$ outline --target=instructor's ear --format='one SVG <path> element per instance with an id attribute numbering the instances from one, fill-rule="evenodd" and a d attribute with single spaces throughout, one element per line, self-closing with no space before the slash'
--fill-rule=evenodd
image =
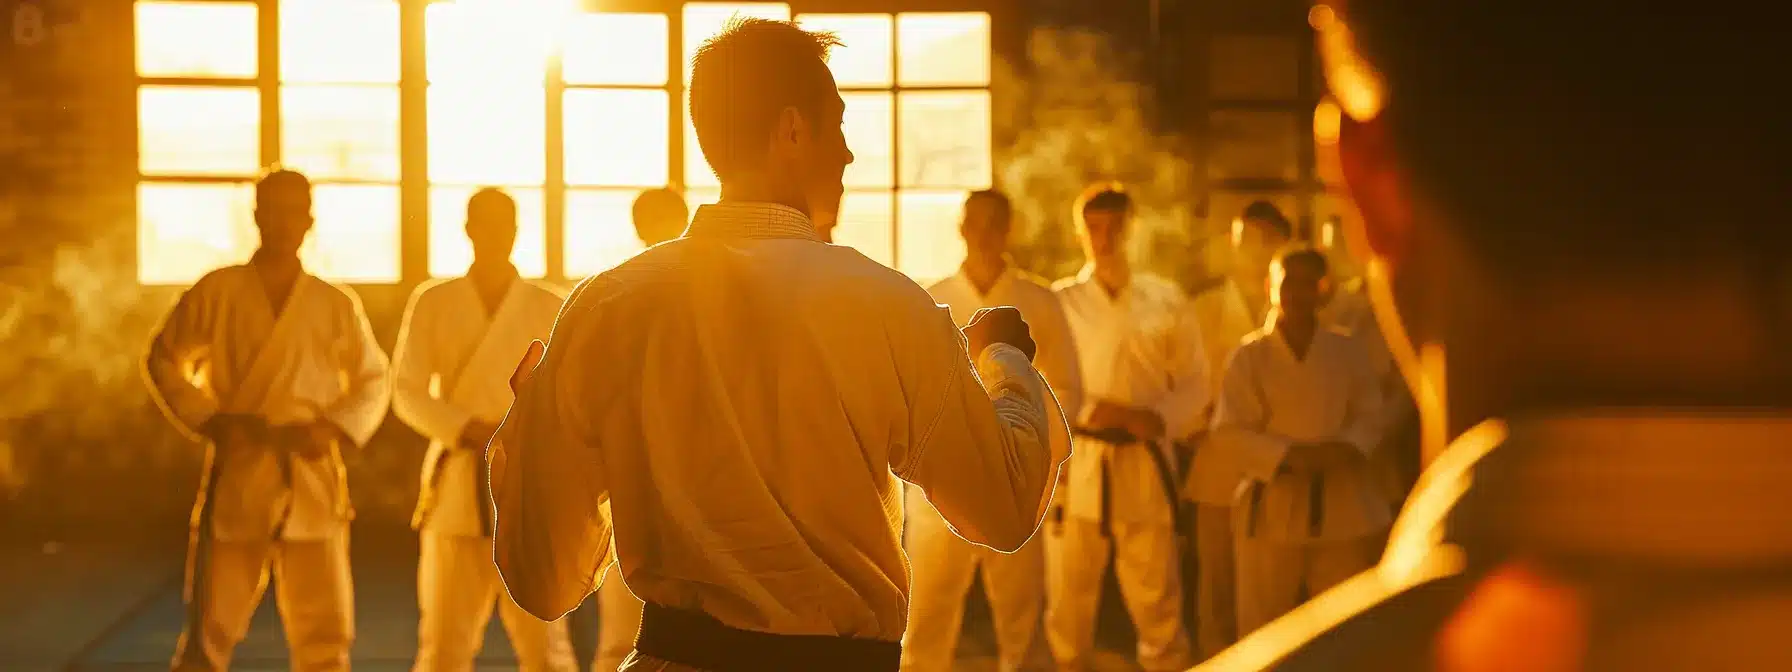
<path id="1" fill-rule="evenodd" d="M 518 393 L 521 387 L 529 378 L 534 370 L 545 357 L 546 346 L 538 339 L 531 342 L 510 379 L 509 383 L 514 395 Z"/>

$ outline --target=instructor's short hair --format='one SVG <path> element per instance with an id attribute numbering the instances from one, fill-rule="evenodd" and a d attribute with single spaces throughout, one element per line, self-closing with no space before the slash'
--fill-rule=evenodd
<path id="1" fill-rule="evenodd" d="M 1347 0 L 1337 11 L 1347 21 L 1358 48 L 1386 87 L 1385 106 L 1378 118 L 1408 175 L 1432 197 L 1474 252 L 1512 277 L 1550 268 L 1632 272 L 1666 262 L 1720 263 L 1782 249 L 1789 192 L 1780 181 L 1787 158 L 1785 107 L 1762 98 L 1759 64 L 1785 61 L 1785 23 L 1757 4 L 1718 0 L 1701 4 L 1698 11 L 1651 11 L 1645 6 L 1615 2 L 1379 0 Z"/>
<path id="2" fill-rule="evenodd" d="M 1091 211 L 1100 211 L 1129 213 L 1133 206 L 1133 201 L 1122 185 L 1116 182 L 1095 183 L 1085 188 L 1076 201 L 1074 211 L 1079 220 L 1084 213 Z"/>
<path id="3" fill-rule="evenodd" d="M 826 64 L 828 50 L 843 43 L 832 33 L 806 31 L 787 21 L 736 17 L 719 34 L 703 42 L 693 55 L 689 97 L 691 119 L 701 150 L 718 178 L 726 181 L 765 158 L 768 139 L 783 109 L 793 107 L 814 118 L 827 98 L 838 93 Z"/>
<path id="4" fill-rule="evenodd" d="M 1324 253 L 1309 244 L 1299 243 L 1285 246 L 1276 252 L 1272 259 L 1271 266 L 1285 270 L 1292 264 L 1308 264 L 1322 276 L 1329 274 L 1330 264 Z"/>

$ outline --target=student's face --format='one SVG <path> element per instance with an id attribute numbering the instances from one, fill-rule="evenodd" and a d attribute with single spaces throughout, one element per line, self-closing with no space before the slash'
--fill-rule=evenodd
<path id="1" fill-rule="evenodd" d="M 967 247 L 967 255 L 977 258 L 985 262 L 997 262 L 1007 253 L 1011 231 L 1011 216 L 1007 205 L 993 198 L 971 198 L 966 204 L 960 229 Z"/>
<path id="2" fill-rule="evenodd" d="M 313 225 L 311 192 L 307 185 L 294 183 L 284 183 L 263 186 L 255 213 L 255 220 L 261 237 L 261 247 L 264 251 L 281 256 L 296 256 Z"/>
<path id="3" fill-rule="evenodd" d="M 1273 226 L 1260 220 L 1240 218 L 1234 220 L 1231 239 L 1234 253 L 1236 276 L 1251 281 L 1266 277 L 1275 252 L 1289 242 L 1282 238 Z"/>
<path id="4" fill-rule="evenodd" d="M 1116 210 L 1087 209 L 1084 213 L 1084 237 L 1090 253 L 1097 258 L 1114 256 L 1122 252 L 1129 222 L 1128 212 Z"/>
<path id="5" fill-rule="evenodd" d="M 508 258 L 513 250 L 517 235 L 517 212 L 514 204 L 506 201 L 495 200 L 476 203 L 469 206 L 466 230 L 476 258 L 496 260 Z"/>
<path id="6" fill-rule="evenodd" d="M 828 91 L 812 119 L 798 118 L 792 129 L 793 146 L 791 170 L 798 176 L 803 196 L 808 203 L 812 217 L 832 219 L 838 210 L 843 191 L 843 175 L 845 167 L 853 162 L 854 157 L 846 143 L 843 130 L 844 103 L 837 91 L 831 74 L 826 74 Z"/>
<path id="7" fill-rule="evenodd" d="M 1315 316 L 1321 306 L 1326 287 L 1326 276 L 1314 264 L 1297 261 L 1284 265 L 1272 265 L 1269 274 L 1269 289 L 1277 307 L 1285 314 L 1296 317 L 1307 318 Z"/>

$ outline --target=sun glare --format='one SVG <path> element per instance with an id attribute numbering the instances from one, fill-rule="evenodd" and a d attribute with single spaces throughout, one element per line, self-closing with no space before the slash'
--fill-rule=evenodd
<path id="1" fill-rule="evenodd" d="M 303 251 L 308 265 L 332 281 L 375 283 L 404 281 L 403 221 L 427 221 L 427 273 L 437 277 L 462 273 L 471 257 L 463 232 L 464 199 L 480 186 L 500 186 L 519 200 L 520 230 L 514 261 L 525 275 L 574 279 L 608 269 L 638 251 L 628 205 L 645 188 L 682 187 L 692 210 L 717 198 L 717 185 L 690 126 L 682 89 L 693 50 L 735 17 L 793 18 L 807 28 L 834 31 L 846 41 L 829 60 L 847 104 L 845 133 L 855 153 L 833 239 L 925 281 L 951 273 L 963 257 L 955 226 L 964 192 L 991 184 L 989 15 L 980 12 L 803 14 L 780 2 L 688 2 L 668 13 L 587 11 L 579 0 L 456 0 L 407 9 L 397 0 L 306 0 L 264 5 L 246 0 L 140 0 L 136 2 L 139 138 L 139 280 L 151 284 L 184 284 L 223 264 L 241 262 L 255 246 L 247 185 L 272 162 L 303 171 L 315 180 L 317 226 Z M 422 111 L 411 111 L 400 85 L 409 58 L 420 59 L 427 90 Z M 278 98 L 266 96 L 260 79 L 275 63 L 261 61 L 263 39 L 278 47 Z M 400 186 L 426 179 L 428 211 L 412 213 Z M 422 45 L 400 39 L 407 11 L 421 11 Z M 408 149 L 404 124 L 424 123 L 423 147 Z M 277 34 L 260 34 L 268 11 L 277 11 Z M 419 176 L 404 157 L 414 150 L 426 157 Z M 672 156 L 675 135 L 684 135 L 683 157 Z M 273 146 L 264 134 L 277 121 Z"/>

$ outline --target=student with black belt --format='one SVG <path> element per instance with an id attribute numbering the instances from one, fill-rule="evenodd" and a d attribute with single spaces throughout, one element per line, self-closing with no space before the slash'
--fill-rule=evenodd
<path id="1" fill-rule="evenodd" d="M 1240 466 L 1246 478 L 1233 505 L 1239 633 L 1248 633 L 1296 607 L 1304 596 L 1316 595 L 1374 564 L 1393 513 L 1378 470 L 1387 464 L 1371 455 L 1383 433 L 1382 394 L 1372 361 L 1358 339 L 1320 321 L 1318 313 L 1328 266 L 1324 256 L 1312 248 L 1294 247 L 1279 253 L 1271 266 L 1272 314 L 1265 328 L 1247 337 L 1234 353 L 1225 370 L 1208 449 L 1224 452 L 1226 462 Z"/>
<path id="2" fill-rule="evenodd" d="M 915 282 L 849 248 L 824 243 L 813 222 L 839 207 L 844 166 L 852 161 L 841 126 L 845 106 L 824 60 L 837 39 L 776 21 L 742 18 L 696 50 L 689 102 L 698 142 L 722 185 L 721 202 L 699 208 L 683 237 L 654 247 L 581 284 L 563 309 L 547 347 L 531 349 L 515 374 L 516 400 L 488 452 L 496 517 L 494 557 L 512 598 L 536 616 L 556 620 L 589 596 L 612 561 L 631 592 L 646 602 L 636 648 L 622 670 L 812 670 L 895 671 L 900 661 L 910 579 L 901 545 L 903 480 L 920 488 L 953 530 L 968 541 L 1009 553 L 1024 545 L 1042 521 L 1069 444 L 1048 437 L 1069 430 L 1050 390 L 1030 362 L 1035 350 L 1027 325 L 1012 306 L 980 310 L 963 329 Z"/>

